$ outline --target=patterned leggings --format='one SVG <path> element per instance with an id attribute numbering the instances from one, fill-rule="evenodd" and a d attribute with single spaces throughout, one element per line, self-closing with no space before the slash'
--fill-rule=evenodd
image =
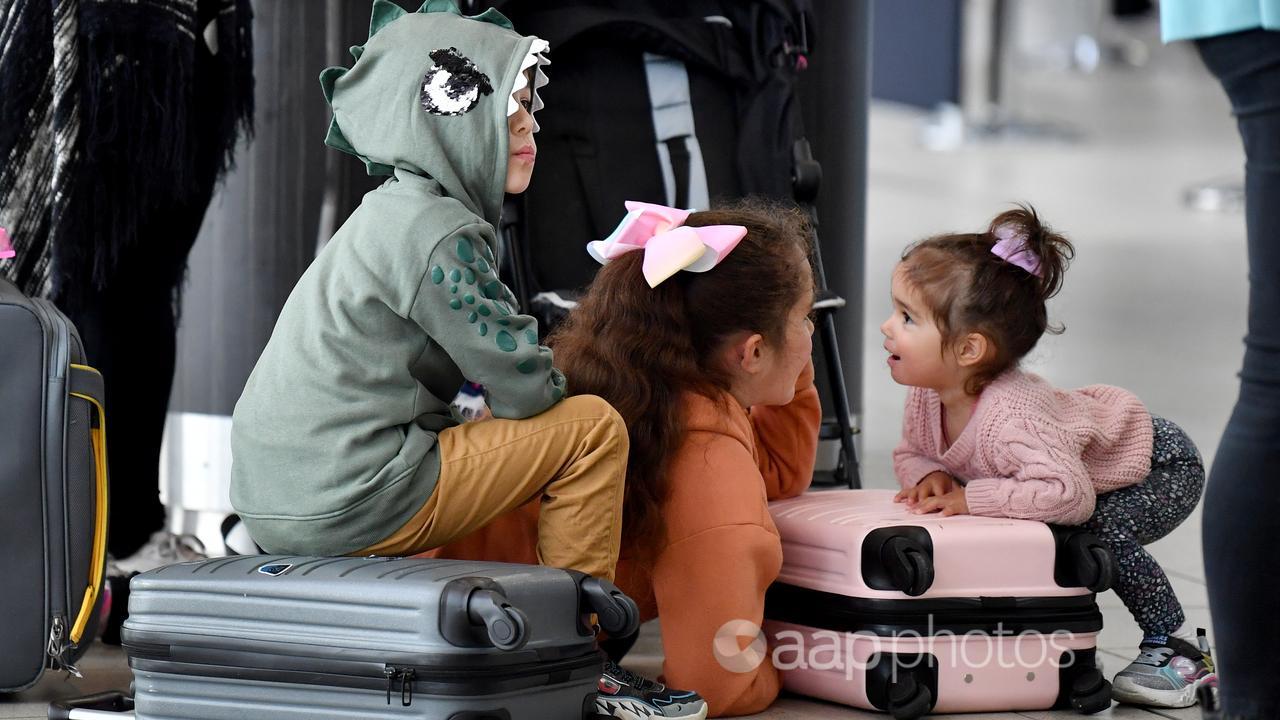
<path id="1" fill-rule="evenodd" d="M 1098 496 L 1094 515 L 1083 524 L 1108 546 L 1117 562 L 1118 572 L 1113 588 L 1147 636 L 1171 634 L 1185 621 L 1184 612 L 1162 568 L 1143 547 L 1164 537 L 1186 519 L 1198 503 L 1203 489 L 1205 472 L 1202 460 L 1193 443 L 1181 428 L 1166 419 L 1153 416 L 1154 437 L 1151 473 L 1140 483 Z"/>

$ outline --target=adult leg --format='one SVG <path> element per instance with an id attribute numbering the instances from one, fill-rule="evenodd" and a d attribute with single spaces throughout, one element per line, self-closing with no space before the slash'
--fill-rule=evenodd
<path id="1" fill-rule="evenodd" d="M 1246 157 L 1245 178 L 1247 243 L 1250 274 L 1248 326 L 1239 395 L 1214 459 L 1206 494 L 1203 527 L 1204 560 L 1213 619 L 1222 708 L 1226 717 L 1256 720 L 1280 718 L 1280 687 L 1270 673 L 1271 652 L 1280 644 L 1280 616 L 1274 610 L 1274 599 L 1280 591 L 1280 578 L 1271 571 L 1280 505 L 1280 489 L 1275 480 L 1280 467 L 1280 32 L 1255 30 L 1196 41 L 1203 60 L 1225 89 L 1238 122 Z"/>

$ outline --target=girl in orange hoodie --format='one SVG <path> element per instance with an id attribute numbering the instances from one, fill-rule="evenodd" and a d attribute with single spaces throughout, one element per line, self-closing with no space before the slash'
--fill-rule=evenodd
<path id="1" fill-rule="evenodd" d="M 699 692 L 708 703 L 710 716 L 753 714 L 767 708 L 777 697 L 781 681 L 772 665 L 735 652 L 754 638 L 734 639 L 741 629 L 762 624 L 765 591 L 778 575 L 782 559 L 780 540 L 766 503 L 804 493 L 812 479 L 821 415 L 811 359 L 813 280 L 808 258 L 810 229 L 799 211 L 750 201 L 703 212 L 659 218 L 654 239 L 675 227 L 735 226 L 746 231 L 734 247 L 719 247 L 720 262 L 706 271 L 675 271 L 661 261 L 680 248 L 670 233 L 639 251 L 604 256 L 619 233 L 594 247 L 593 256 L 607 263 L 571 315 L 549 340 L 568 379 L 570 394 L 597 394 L 614 406 L 625 420 L 631 440 L 624 505 L 623 549 L 617 584 L 640 604 L 643 619 L 660 618 L 667 683 Z M 536 563 L 536 502 L 433 554 L 437 556 Z M 649 217 L 635 209 L 619 229 Z"/>

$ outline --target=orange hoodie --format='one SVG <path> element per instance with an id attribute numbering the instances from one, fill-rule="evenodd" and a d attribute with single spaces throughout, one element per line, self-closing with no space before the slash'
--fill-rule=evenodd
<path id="1" fill-rule="evenodd" d="M 660 618 L 665 659 L 664 679 L 670 686 L 698 691 L 708 702 L 710 716 L 746 715 L 762 711 L 776 699 L 781 685 L 776 669 L 768 661 L 743 674 L 726 670 L 712 653 L 716 632 L 727 622 L 744 619 L 759 626 L 763 620 L 765 590 L 777 578 L 782 560 L 781 543 L 767 506 L 768 501 L 800 495 L 811 483 L 821 411 L 811 363 L 798 378 L 796 395 L 789 405 L 744 409 L 729 397 L 722 404 L 692 393 L 685 397 L 686 438 L 670 461 L 671 487 L 665 504 L 666 536 L 649 573 L 628 558 L 625 550 L 617 572 L 617 585 L 639 603 L 642 619 Z M 433 552 L 432 556 L 536 563 L 537 502 L 499 518 L 481 530 Z"/>

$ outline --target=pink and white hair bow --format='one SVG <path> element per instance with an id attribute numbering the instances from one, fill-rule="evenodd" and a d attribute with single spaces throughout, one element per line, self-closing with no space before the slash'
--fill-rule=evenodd
<path id="1" fill-rule="evenodd" d="M 588 243 L 587 252 L 602 265 L 628 252 L 644 251 L 642 270 L 649 286 L 654 287 L 681 270 L 692 272 L 704 272 L 718 265 L 738 244 L 748 231 L 745 227 L 736 225 L 721 225 L 698 227 L 683 226 L 691 211 L 636 201 L 625 201 L 627 215 L 607 239 Z"/>
<path id="2" fill-rule="evenodd" d="M 1039 256 L 1026 246 L 1027 236 L 1013 225 L 1001 225 L 995 229 L 993 233 L 998 240 L 991 249 L 992 253 L 1038 277 L 1042 276 Z"/>

